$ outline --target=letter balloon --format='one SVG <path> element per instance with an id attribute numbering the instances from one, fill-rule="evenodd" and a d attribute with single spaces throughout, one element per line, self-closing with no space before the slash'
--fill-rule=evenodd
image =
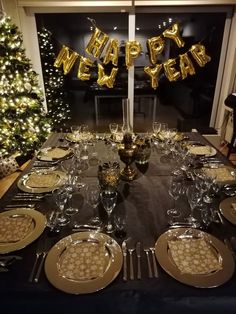
<path id="1" fill-rule="evenodd" d="M 80 58 L 80 63 L 78 69 L 77 77 L 82 80 L 89 80 L 91 75 L 92 74 L 88 73 L 89 71 L 89 67 L 91 67 L 93 63 L 90 59 L 83 57 Z"/>
<path id="2" fill-rule="evenodd" d="M 79 54 L 73 51 L 70 54 L 70 50 L 68 47 L 64 46 L 63 46 L 58 55 L 54 63 L 54 66 L 58 68 L 62 65 L 63 65 L 63 70 L 65 75 L 70 72 L 70 71 L 79 55 Z"/>
<path id="3" fill-rule="evenodd" d="M 148 67 L 144 67 L 144 72 L 150 76 L 151 80 L 151 85 L 153 89 L 156 89 L 158 86 L 158 76 L 162 68 L 162 64 L 156 64 L 158 65 L 154 65 L 156 66 L 152 68 L 147 66 Z"/>
<path id="4" fill-rule="evenodd" d="M 133 65 L 135 59 L 139 57 L 141 53 L 141 44 L 137 41 L 128 41 L 127 43 L 126 41 L 125 52 L 125 57 L 126 67 L 128 68 Z"/>
<path id="5" fill-rule="evenodd" d="M 169 59 L 164 63 L 163 63 L 165 74 L 169 81 L 175 81 L 181 76 L 180 72 L 175 69 L 174 66 L 176 64 L 176 60 L 174 59 Z"/>
<path id="6" fill-rule="evenodd" d="M 211 57 L 207 55 L 205 50 L 205 46 L 200 44 L 196 44 L 191 46 L 190 51 L 193 57 L 196 61 L 200 67 L 204 67 L 206 63 L 210 62 L 211 61 Z"/>
<path id="7" fill-rule="evenodd" d="M 184 42 L 180 35 L 179 25 L 176 23 L 174 24 L 173 24 L 171 28 L 167 29 L 163 32 L 163 36 L 170 39 L 174 40 L 174 41 L 177 45 L 179 48 L 184 46 L 185 43 Z"/>
<path id="8" fill-rule="evenodd" d="M 118 64 L 118 47 L 119 43 L 117 39 L 111 39 L 111 40 L 108 47 L 107 48 L 104 58 L 103 62 L 104 64 L 108 64 L 111 61 L 113 65 L 117 66 Z"/>
<path id="9" fill-rule="evenodd" d="M 111 76 L 106 75 L 104 69 L 104 67 L 100 64 L 98 64 L 98 76 L 97 83 L 101 86 L 105 85 L 109 88 L 111 88 L 115 85 L 114 84 L 118 70 L 118 68 L 112 68 L 110 75 Z"/>
<path id="10" fill-rule="evenodd" d="M 157 60 L 157 56 L 162 53 L 162 52 L 164 48 L 164 41 L 162 37 L 160 36 L 156 37 L 153 37 L 147 40 L 148 52 L 149 50 L 150 57 L 150 61 L 152 64 L 156 64 Z"/>
<path id="11" fill-rule="evenodd" d="M 182 79 L 184 79 L 186 78 L 188 74 L 193 75 L 195 74 L 195 70 L 192 62 L 189 57 L 187 53 L 184 54 L 180 55 L 179 54 L 180 60 L 180 66 L 182 77 Z"/>
<path id="12" fill-rule="evenodd" d="M 109 36 L 108 35 L 97 28 L 95 28 L 95 31 L 94 31 L 92 36 L 85 50 L 86 52 L 96 58 L 99 58 L 109 38 Z"/>

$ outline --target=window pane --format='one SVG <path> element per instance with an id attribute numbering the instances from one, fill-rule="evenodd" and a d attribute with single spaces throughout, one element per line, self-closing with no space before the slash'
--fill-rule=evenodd
<path id="1" fill-rule="evenodd" d="M 41 31 L 43 26 L 52 33 L 54 41 L 54 47 L 56 44 L 56 55 L 58 54 L 63 44 L 64 45 L 84 56 L 94 60 L 94 66 L 92 67 L 90 80 L 80 80 L 77 76 L 79 62 L 79 58 L 71 70 L 65 77 L 65 82 L 62 89 L 65 93 L 66 101 L 69 102 L 71 113 L 71 124 L 77 123 L 81 124 L 84 123 L 89 124 L 90 128 L 99 131 L 108 130 L 108 122 L 115 121 L 122 124 L 122 97 L 127 97 L 128 76 L 125 65 L 124 44 L 128 36 L 128 14 L 124 13 L 111 13 L 107 14 L 97 13 L 86 14 L 82 13 L 71 13 L 67 14 L 62 13 L 58 14 L 36 14 L 37 30 Z M 97 63 L 102 63 L 108 44 L 105 47 L 99 59 L 94 58 L 85 53 L 85 49 L 93 33 L 92 24 L 88 19 L 88 17 L 94 20 L 98 28 L 109 36 L 109 40 L 116 39 L 119 41 L 119 49 L 118 72 L 113 89 L 109 88 L 105 85 L 97 85 L 98 71 Z M 105 74 L 110 75 L 113 66 L 110 61 L 107 65 L 103 65 L 105 70 Z"/>
<path id="2" fill-rule="evenodd" d="M 176 14 L 138 13 L 136 16 L 136 39 L 141 43 L 143 50 L 141 57 L 135 61 L 135 85 L 134 124 L 138 132 L 152 123 L 152 119 L 168 123 L 170 127 L 176 127 L 183 131 L 188 131 L 193 128 L 209 126 L 210 119 L 212 108 L 220 56 L 224 27 L 226 17 L 226 13 L 190 13 Z M 149 59 L 149 54 L 146 45 L 146 39 L 161 36 L 164 40 L 164 50 L 158 57 L 158 63 L 162 63 L 171 58 L 176 60 L 175 68 L 180 72 L 179 61 L 179 55 L 188 52 L 188 55 L 192 62 L 196 73 L 195 75 L 189 75 L 184 79 L 179 79 L 176 81 L 170 81 L 162 70 L 158 78 L 158 86 L 156 90 L 151 88 L 150 78 L 143 70 L 144 66 L 151 66 Z M 201 68 L 188 51 L 192 45 L 200 43 L 205 46 L 207 55 L 211 56 L 211 61 Z M 180 34 L 186 44 L 180 49 L 173 40 L 163 37 L 163 31 L 175 23 L 178 23 L 180 30 Z M 148 93 L 150 97 L 146 97 Z"/>

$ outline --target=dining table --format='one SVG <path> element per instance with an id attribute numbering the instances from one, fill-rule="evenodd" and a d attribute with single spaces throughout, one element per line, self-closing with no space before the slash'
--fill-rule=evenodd
<path id="1" fill-rule="evenodd" d="M 127 270 L 127 280 L 124 280 L 123 264 L 119 271 L 106 286 L 102 286 L 95 291 L 83 293 L 69 293 L 53 285 L 49 279 L 44 266 L 37 282 L 28 282 L 41 241 L 47 242 L 48 247 L 46 253 L 61 240 L 73 234 L 82 233 L 73 229 L 75 223 L 83 225 L 88 224 L 93 214 L 93 209 L 86 201 L 84 192 L 85 188 L 81 187 L 73 200 L 78 209 L 78 213 L 71 217 L 71 223 L 57 232 L 50 234 L 48 225 L 38 237 L 24 247 L 0 256 L 17 255 L 21 258 L 13 263 L 6 272 L 0 272 L 0 303 L 1 313 L 127 313 L 132 314 L 155 313 L 236 313 L 236 275 L 234 271 L 235 253 L 225 246 L 224 240 L 236 237 L 236 226 L 222 215 L 218 221 L 212 221 L 203 231 L 217 239 L 229 251 L 231 268 L 232 273 L 226 281 L 221 284 L 212 287 L 198 287 L 193 284 L 181 282 L 159 263 L 162 254 L 167 253 L 159 251 L 160 259 L 154 257 L 157 267 L 155 276 L 153 255 L 150 248 L 154 248 L 159 238 L 171 229 L 168 221 L 167 210 L 173 206 L 173 201 L 168 192 L 170 181 L 173 176 L 173 164 L 156 145 L 152 145 L 150 157 L 148 163 L 141 165 L 133 162 L 132 167 L 136 168 L 137 174 L 134 180 L 129 181 L 123 180 L 119 181 L 117 202 L 112 215 L 125 217 L 123 234 L 113 233 L 108 235 L 118 244 L 122 253 L 122 244 L 126 240 L 127 249 L 132 249 L 133 265 L 133 278 L 130 279 L 130 251 L 126 254 Z M 20 192 L 18 183 L 21 178 L 35 169 L 38 162 L 36 155 L 19 177 L 1 199 L 0 206 L 0 213 L 6 212 L 11 209 L 12 204 L 21 204 L 27 202 L 34 204 L 37 211 L 48 217 L 50 212 L 58 209 L 51 193 L 47 193 L 37 201 L 23 200 L 18 201 L 13 197 Z M 125 167 L 114 147 L 106 142 L 102 137 L 98 137 L 95 144 L 98 160 L 117 159 L 121 168 Z M 58 147 L 62 146 L 73 147 L 74 143 L 67 140 L 66 134 L 58 133 L 52 133 L 41 147 Z M 82 172 L 81 180 L 87 185 L 98 181 L 98 163 L 92 163 L 88 161 L 88 168 Z M 190 132 L 185 134 L 191 141 L 211 146 L 207 139 L 197 132 Z M 190 211 L 187 199 L 183 197 L 177 201 L 179 208 L 186 217 Z M 224 193 L 220 192 L 214 198 L 212 208 L 218 210 L 220 203 L 230 197 Z M 228 166 L 234 167 L 229 160 L 216 149 L 215 159 Z M 101 204 L 99 204 L 98 211 L 102 221 L 106 222 L 107 216 Z M 140 259 L 137 255 L 137 245 L 140 241 Z M 138 275 L 138 261 L 140 261 L 141 276 Z M 88 150 L 94 153 L 94 147 L 88 145 Z M 152 268 L 152 276 L 150 276 L 149 264 Z M 191 176 L 185 180 L 191 182 Z M 149 260 L 146 252 L 148 248 Z M 61 167 L 59 162 L 56 167 Z M 122 264 L 124 258 L 122 254 Z"/>

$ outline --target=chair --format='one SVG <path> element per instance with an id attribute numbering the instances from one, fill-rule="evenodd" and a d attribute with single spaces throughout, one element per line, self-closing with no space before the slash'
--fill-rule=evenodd
<path id="1" fill-rule="evenodd" d="M 233 94 L 228 95 L 226 99 L 225 100 L 225 105 L 231 108 L 233 113 L 233 132 L 232 137 L 230 143 L 228 143 L 228 147 L 227 158 L 231 157 L 230 156 L 230 155 L 234 149 L 234 145 L 236 138 L 236 95 L 235 93 L 231 93 Z"/>

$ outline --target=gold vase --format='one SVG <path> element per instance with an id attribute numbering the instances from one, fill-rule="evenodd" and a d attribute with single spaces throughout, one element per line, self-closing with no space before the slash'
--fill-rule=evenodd
<path id="1" fill-rule="evenodd" d="M 133 144 L 132 135 L 133 134 L 128 133 L 124 135 L 123 144 L 119 149 L 118 151 L 120 158 L 123 163 L 125 163 L 125 168 L 121 170 L 121 177 L 123 180 L 130 181 L 134 180 L 137 174 L 137 171 L 131 165 L 134 161 L 136 156 L 137 148 L 137 146 Z"/>

